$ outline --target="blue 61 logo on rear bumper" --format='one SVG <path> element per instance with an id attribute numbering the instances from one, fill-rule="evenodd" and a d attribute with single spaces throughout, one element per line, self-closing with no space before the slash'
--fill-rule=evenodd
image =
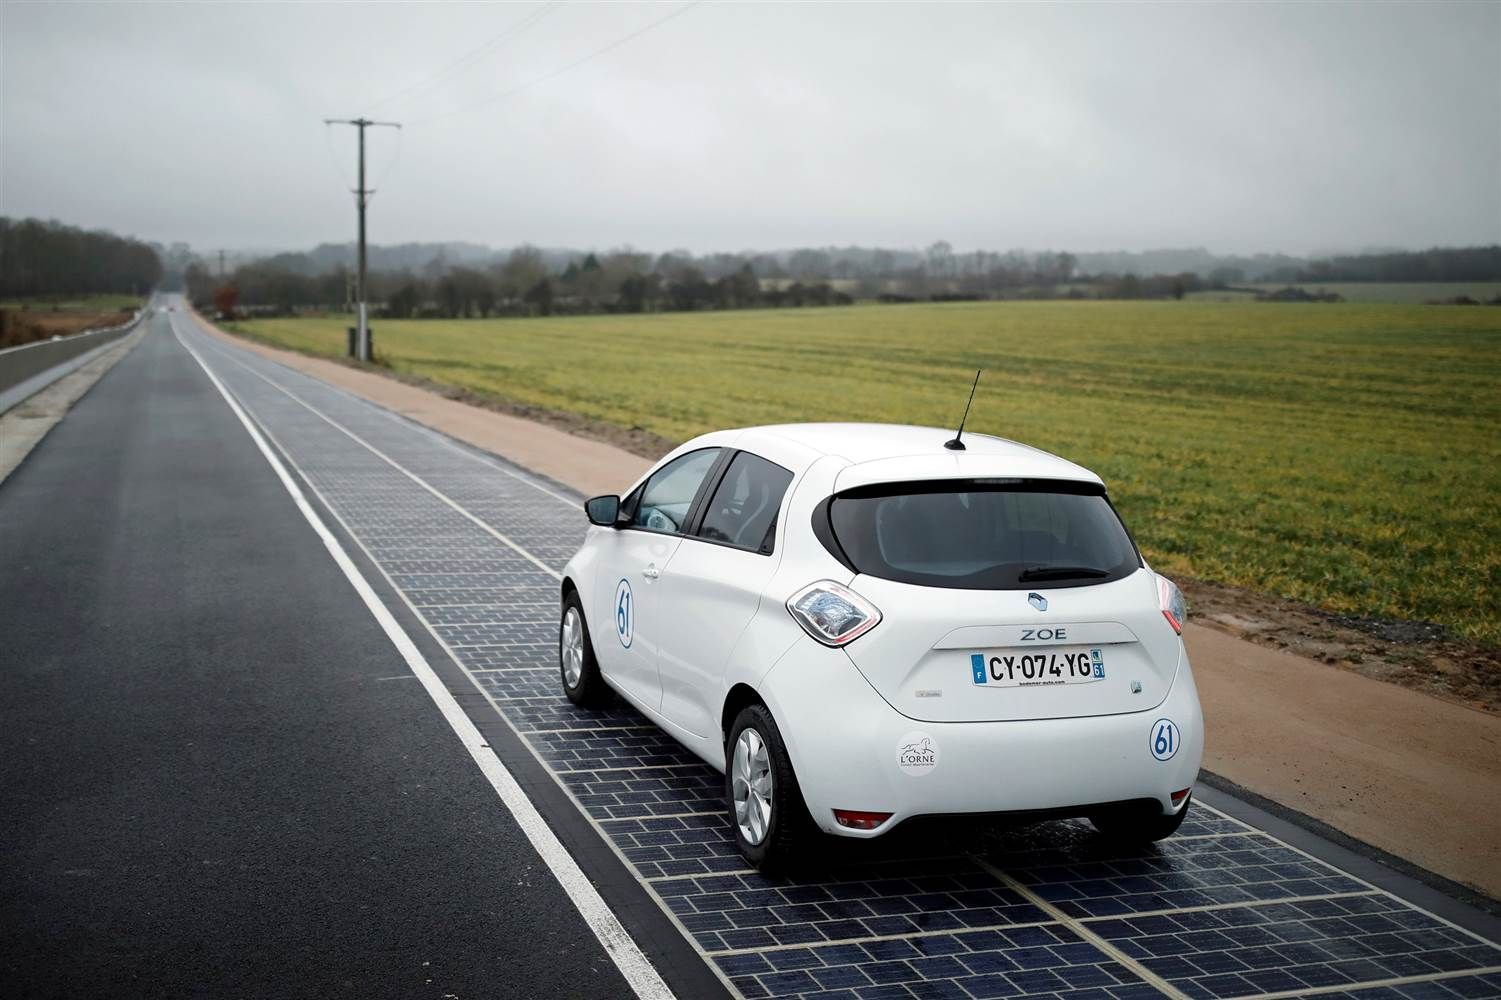
<path id="1" fill-rule="evenodd" d="M 1010 687 L 1085 683 L 1105 679 L 1105 671 L 1102 650 L 1095 646 L 1042 652 L 1016 653 L 1006 652 L 990 654 L 975 651 L 969 655 L 974 685 Z"/>

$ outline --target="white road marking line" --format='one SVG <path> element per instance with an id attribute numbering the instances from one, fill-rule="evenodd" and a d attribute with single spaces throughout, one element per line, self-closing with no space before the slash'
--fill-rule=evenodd
<path id="1" fill-rule="evenodd" d="M 721 871 L 701 872 L 671 875 L 653 876 L 646 880 L 650 882 L 658 882 L 677 881 L 689 879 L 697 879 L 716 878 L 734 875 L 760 875 L 755 869 L 744 868 Z"/>
<path id="2" fill-rule="evenodd" d="M 579 733 L 604 733 L 626 731 L 654 730 L 658 728 L 649 723 L 614 726 L 564 728 L 526 731 L 523 735 L 529 738 L 536 736 L 544 736 L 556 733 L 564 734 Z"/>
<path id="3" fill-rule="evenodd" d="M 974 861 L 1043 912 L 1052 915 L 1055 920 L 1154 987 L 1167 996 L 1179 1000 L 1191 1000 L 1188 996 L 1176 988 L 1167 980 L 1148 969 L 1138 961 L 1119 949 L 1112 943 L 1035 892 L 1005 871 L 977 856 Z"/>
<path id="4" fill-rule="evenodd" d="M 328 497 L 322 493 L 271 431 L 251 417 L 260 432 L 287 456 L 286 462 L 302 476 L 308 488 L 346 532 L 354 543 L 428 631 L 432 639 L 447 652 L 454 663 L 486 700 L 502 723 L 513 731 L 574 807 L 578 815 L 595 830 L 601 840 L 616 857 L 625 870 L 632 875 L 654 901 L 682 938 L 697 955 L 704 956 L 706 952 L 662 897 L 586 808 L 554 769 L 540 757 L 505 711 L 502 705 L 478 681 L 399 585 L 395 581 Z M 706 964 L 731 996 L 740 997 L 741 993 L 717 965 L 706 960 Z M 540 702 L 550 707 L 557 703 L 555 698 L 545 699 L 510 699 L 504 705 L 511 706 Z M 181 339 L 174 326 L 174 333 Z"/>
<path id="5" fill-rule="evenodd" d="M 673 1000 L 672 992 L 567 851 L 409 637 L 377 595 L 336 538 L 320 518 L 245 411 L 201 357 L 178 336 L 179 343 L 194 357 L 251 437 L 302 514 L 442 714 L 625 979 L 638 997 L 656 1000 Z"/>

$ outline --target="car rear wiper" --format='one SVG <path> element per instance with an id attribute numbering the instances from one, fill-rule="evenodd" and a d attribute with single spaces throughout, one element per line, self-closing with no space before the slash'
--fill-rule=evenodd
<path id="1" fill-rule="evenodd" d="M 1049 565 L 1047 566 L 1036 566 L 1023 570 L 1018 577 L 1019 582 L 1025 582 L 1052 579 L 1101 578 L 1110 576 L 1110 571 L 1088 566 Z"/>

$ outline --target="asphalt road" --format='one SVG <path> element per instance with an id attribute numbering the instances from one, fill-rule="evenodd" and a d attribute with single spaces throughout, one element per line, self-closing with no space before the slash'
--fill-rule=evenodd
<path id="1" fill-rule="evenodd" d="M 309 526 L 208 378 L 158 316 L 143 343 L 102 379 L 0 489 L 0 790 L 4 819 L 0 829 L 0 992 L 7 996 L 620 996 L 629 990 L 604 951 Z"/>

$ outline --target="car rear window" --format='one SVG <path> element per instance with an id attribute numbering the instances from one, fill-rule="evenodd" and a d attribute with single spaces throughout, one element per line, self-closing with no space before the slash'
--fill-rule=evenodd
<path id="1" fill-rule="evenodd" d="M 827 511 L 834 540 L 857 572 L 904 583 L 947 588 L 1000 590 L 1086 586 L 1124 578 L 1141 566 L 1140 557 L 1123 524 L 1100 488 L 1094 484 L 1036 480 L 994 482 L 961 480 L 866 487 L 830 498 Z"/>

